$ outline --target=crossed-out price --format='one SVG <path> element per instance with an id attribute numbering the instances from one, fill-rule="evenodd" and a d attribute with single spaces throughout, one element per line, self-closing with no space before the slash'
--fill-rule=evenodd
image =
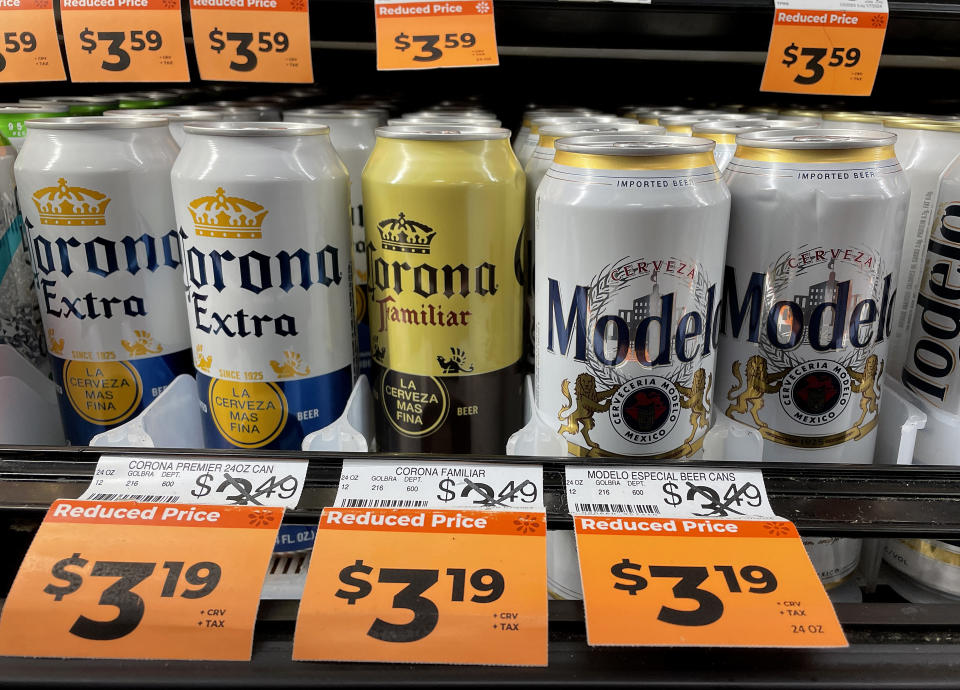
<path id="1" fill-rule="evenodd" d="M 833 47 L 829 49 L 824 47 L 800 46 L 792 42 L 784 49 L 782 63 L 788 67 L 798 66 L 801 70 L 792 78 L 795 83 L 803 85 L 811 85 L 820 82 L 826 72 L 826 68 L 853 68 L 860 62 L 861 50 L 856 47 Z"/>
<path id="2" fill-rule="evenodd" d="M 445 50 L 451 50 L 459 48 L 473 48 L 476 44 L 476 38 L 474 34 L 468 32 L 460 33 L 447 33 L 443 35 L 435 34 L 411 36 L 402 31 L 394 37 L 395 49 L 404 53 L 412 47 L 412 43 L 419 43 L 419 54 L 412 54 L 411 59 L 418 62 L 432 62 L 442 58 Z"/>
<path id="3" fill-rule="evenodd" d="M 127 69 L 131 64 L 131 57 L 130 52 L 159 51 L 163 46 L 163 38 L 160 32 L 154 29 L 123 31 L 94 31 L 86 27 L 79 34 L 81 49 L 89 54 L 93 53 L 102 43 L 106 43 L 107 55 L 115 60 L 104 59 L 101 63 L 101 69 L 113 72 L 121 72 Z"/>
<path id="4" fill-rule="evenodd" d="M 220 55 L 227 47 L 227 42 L 235 43 L 234 49 L 238 59 L 229 61 L 229 69 L 239 72 L 249 72 L 255 70 L 258 64 L 258 53 L 285 53 L 290 47 L 290 41 L 288 35 L 282 31 L 234 32 L 225 32 L 216 27 L 208 33 L 211 50 Z"/>

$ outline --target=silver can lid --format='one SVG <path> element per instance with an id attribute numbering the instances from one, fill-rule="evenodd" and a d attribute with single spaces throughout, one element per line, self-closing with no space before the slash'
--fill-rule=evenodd
<path id="1" fill-rule="evenodd" d="M 392 118 L 387 121 L 387 125 L 397 125 L 426 124 L 432 126 L 441 124 L 494 127 L 501 127 L 501 121 L 495 118 L 487 119 L 460 118 L 456 116 L 452 116 L 445 118 L 433 118 L 409 117 L 405 116 L 401 118 Z"/>
<path id="2" fill-rule="evenodd" d="M 30 104 L 18 103 L 0 103 L 0 114 L 7 114 L 11 115 L 24 114 L 49 113 L 67 113 L 69 108 L 65 105 L 50 103 L 43 104 L 41 103 Z"/>
<path id="3" fill-rule="evenodd" d="M 623 133 L 625 134 L 578 136 L 559 139 L 555 145 L 557 150 L 574 153 L 608 156 L 654 156 L 692 154 L 710 152 L 715 149 L 715 142 L 708 139 L 680 136 L 635 134 Z"/>
<path id="4" fill-rule="evenodd" d="M 223 114 L 215 110 L 190 110 L 175 108 L 157 108 L 155 109 L 125 109 L 107 110 L 102 115 L 106 117 L 156 117 L 170 120 L 187 121 L 219 121 Z"/>
<path id="5" fill-rule="evenodd" d="M 376 136 L 382 138 L 428 141 L 480 141 L 509 139 L 511 134 L 510 130 L 502 128 L 464 125 L 428 124 L 413 124 L 382 127 L 376 128 Z"/>
<path id="6" fill-rule="evenodd" d="M 110 96 L 67 96 L 63 97 L 28 97 L 19 99 L 19 102 L 28 104 L 39 103 L 68 104 L 86 104 L 90 105 L 105 104 L 114 104 L 118 103 L 117 98 Z"/>
<path id="7" fill-rule="evenodd" d="M 619 121 L 625 123 L 636 122 L 636 118 L 625 118 L 609 114 L 588 114 L 577 113 L 566 115 L 559 115 L 539 116 L 530 119 L 531 125 L 541 126 L 551 124 L 561 124 L 569 122 L 580 122 L 584 123 L 595 122 L 615 122 Z"/>
<path id="8" fill-rule="evenodd" d="M 611 134 L 621 132 L 628 133 L 657 135 L 666 133 L 665 128 L 657 125 L 645 125 L 634 122 L 632 123 L 594 123 L 549 125 L 540 127 L 539 132 L 540 136 L 566 137 L 591 134 Z"/>
<path id="9" fill-rule="evenodd" d="M 168 122 L 167 118 L 157 117 L 129 117 L 85 116 L 76 116 L 74 117 L 58 117 L 29 120 L 25 123 L 28 129 L 58 130 L 92 130 L 135 129 L 158 127 L 166 127 Z"/>
<path id="10" fill-rule="evenodd" d="M 710 120 L 698 122 L 692 126 L 692 133 L 695 135 L 699 133 L 704 134 L 740 134 L 740 133 L 769 128 L 769 121 L 761 119 L 751 119 L 749 120 Z"/>
<path id="11" fill-rule="evenodd" d="M 728 120 L 729 121 L 748 121 L 760 119 L 756 115 L 752 115 L 744 113 L 731 113 L 703 112 L 701 113 L 687 113 L 676 115 L 667 115 L 659 118 L 659 123 L 664 126 L 687 126 L 706 121 Z"/>
<path id="12" fill-rule="evenodd" d="M 739 134 L 736 140 L 737 145 L 754 148 L 805 150 L 857 149 L 892 146 L 898 137 L 893 133 L 877 130 L 831 129 L 768 129 Z"/>
<path id="13" fill-rule="evenodd" d="M 326 135 L 330 132 L 328 125 L 309 123 L 281 122 L 204 122 L 193 124 L 189 124 L 184 127 L 184 132 L 188 134 L 211 136 L 247 137 L 271 137 Z"/>
<path id="14" fill-rule="evenodd" d="M 325 119 L 366 120 L 378 121 L 378 114 L 372 110 L 345 107 L 341 108 L 330 107 L 328 108 L 306 108 L 288 109 L 283 111 L 284 118 L 289 115 L 298 117 L 321 120 Z"/>
<path id="15" fill-rule="evenodd" d="M 818 118 L 792 118 L 784 119 L 779 118 L 775 119 L 769 119 L 764 121 L 767 129 L 818 129 L 823 125 L 823 121 Z"/>
<path id="16" fill-rule="evenodd" d="M 402 117 L 414 117 L 419 119 L 438 120 L 445 120 L 452 117 L 474 120 L 487 120 L 496 118 L 495 114 L 487 111 L 477 110 L 423 110 L 403 114 Z"/>

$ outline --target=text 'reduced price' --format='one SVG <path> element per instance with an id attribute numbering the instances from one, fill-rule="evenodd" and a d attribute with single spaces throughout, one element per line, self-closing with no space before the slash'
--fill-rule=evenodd
<path id="1" fill-rule="evenodd" d="M 110 7 L 103 7 L 94 0 L 61 0 L 61 16 L 64 39 L 72 82 L 183 82 L 189 79 L 179 0 L 119 0 Z"/>
<path id="2" fill-rule="evenodd" d="M 770 647 L 841 647 L 847 644 L 831 604 L 792 523 L 781 520 L 733 520 L 596 516 L 577 516 L 575 522 L 589 643 L 593 645 L 662 645 Z M 635 625 L 622 625 L 625 616 Z"/>
<path id="3" fill-rule="evenodd" d="M 300 608 L 294 644 L 294 659 L 314 660 L 546 665 L 547 640 L 545 514 L 541 512 L 446 510 L 327 508 L 322 515 L 315 544 L 325 558 L 312 560 Z"/>
<path id="4" fill-rule="evenodd" d="M 191 0 L 191 15 L 193 26 L 194 44 L 201 77 L 207 80 L 308 83 L 313 81 L 310 45 L 309 12 L 307 0 Z"/>
<path id="5" fill-rule="evenodd" d="M 11 0 L 11 2 L 0 4 L 0 82 L 61 81 L 66 77 L 60 51 L 53 7 L 50 0 Z"/>
<path id="6" fill-rule="evenodd" d="M 888 18 L 886 0 L 855 0 L 852 4 L 829 0 L 776 0 L 774 22 L 761 87 L 762 91 L 832 95 L 866 96 L 871 94 L 879 64 Z"/>
<path id="7" fill-rule="evenodd" d="M 497 65 L 499 61 L 496 40 L 492 0 L 470 0 L 462 3 L 455 0 L 438 3 L 397 0 L 376 0 L 377 68 L 381 70 Z"/>
<path id="8" fill-rule="evenodd" d="M 21 656 L 249 660 L 261 586 L 284 509 L 199 506 L 173 506 L 166 504 L 59 500 L 52 505 L 18 573 L 0 617 L 0 654 Z"/>

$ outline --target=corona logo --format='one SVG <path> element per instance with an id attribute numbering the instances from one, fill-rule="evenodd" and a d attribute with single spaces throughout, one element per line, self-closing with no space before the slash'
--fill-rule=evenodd
<path id="1" fill-rule="evenodd" d="M 214 196 L 204 196 L 190 202 L 188 209 L 194 221 L 195 230 L 198 236 L 240 239 L 256 239 L 262 236 L 262 222 L 268 211 L 261 205 L 251 201 L 237 197 L 228 197 L 222 187 L 218 188 Z"/>
<path id="2" fill-rule="evenodd" d="M 106 224 L 105 212 L 110 199 L 100 192 L 81 187 L 71 187 L 65 178 L 60 178 L 57 185 L 40 189 L 31 196 L 39 212 L 41 224 L 57 226 L 102 226 Z"/>
<path id="3" fill-rule="evenodd" d="M 433 229 L 421 223 L 407 220 L 404 213 L 400 213 L 397 218 L 383 220 L 378 223 L 378 228 L 382 241 L 383 249 L 387 250 L 417 254 L 430 254 L 430 244 L 437 233 Z"/>

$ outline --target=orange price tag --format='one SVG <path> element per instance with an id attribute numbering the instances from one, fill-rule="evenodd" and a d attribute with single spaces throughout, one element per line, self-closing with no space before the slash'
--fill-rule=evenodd
<path id="1" fill-rule="evenodd" d="M 589 644 L 594 645 L 722 646 L 753 647 L 844 647 L 848 644 L 831 604 L 792 523 L 778 519 L 737 521 L 671 518 L 638 518 L 578 515 L 575 524 Z"/>
<path id="2" fill-rule="evenodd" d="M 888 18 L 887 0 L 775 0 L 774 21 L 760 91 L 829 95 L 867 96 L 871 94 L 879 65 Z"/>
<path id="3" fill-rule="evenodd" d="M 61 20 L 71 80 L 75 82 L 187 82 L 189 78 L 179 0 L 116 0 L 107 8 L 101 0 L 61 0 Z"/>
<path id="4" fill-rule="evenodd" d="M 376 0 L 375 7 L 378 70 L 423 69 L 447 67 L 494 66 L 499 64 L 492 0 L 446 0 L 442 2 L 412 2 L 404 0 Z"/>
<path id="5" fill-rule="evenodd" d="M 300 607 L 294 643 L 294 660 L 372 661 L 503 665 L 547 665 L 546 531 L 544 513 L 439 510 L 328 508 L 323 511 L 313 551 L 324 556 L 312 559 Z"/>
<path id="6" fill-rule="evenodd" d="M 201 78 L 205 80 L 298 83 L 313 83 L 310 37 L 309 8 L 307 0 L 190 0 L 192 29 L 196 56 Z"/>
<path id="7" fill-rule="evenodd" d="M 50 0 L 12 0 L 8 3 L 0 4 L 0 69 L 0 82 L 62 81 L 66 78 L 61 55 L 53 8 Z"/>
<path id="8" fill-rule="evenodd" d="M 58 500 L 51 506 L 21 566 L 0 616 L 0 651 L 1 655 L 92 658 L 250 660 L 259 595 L 284 509 L 121 502 Z"/>

